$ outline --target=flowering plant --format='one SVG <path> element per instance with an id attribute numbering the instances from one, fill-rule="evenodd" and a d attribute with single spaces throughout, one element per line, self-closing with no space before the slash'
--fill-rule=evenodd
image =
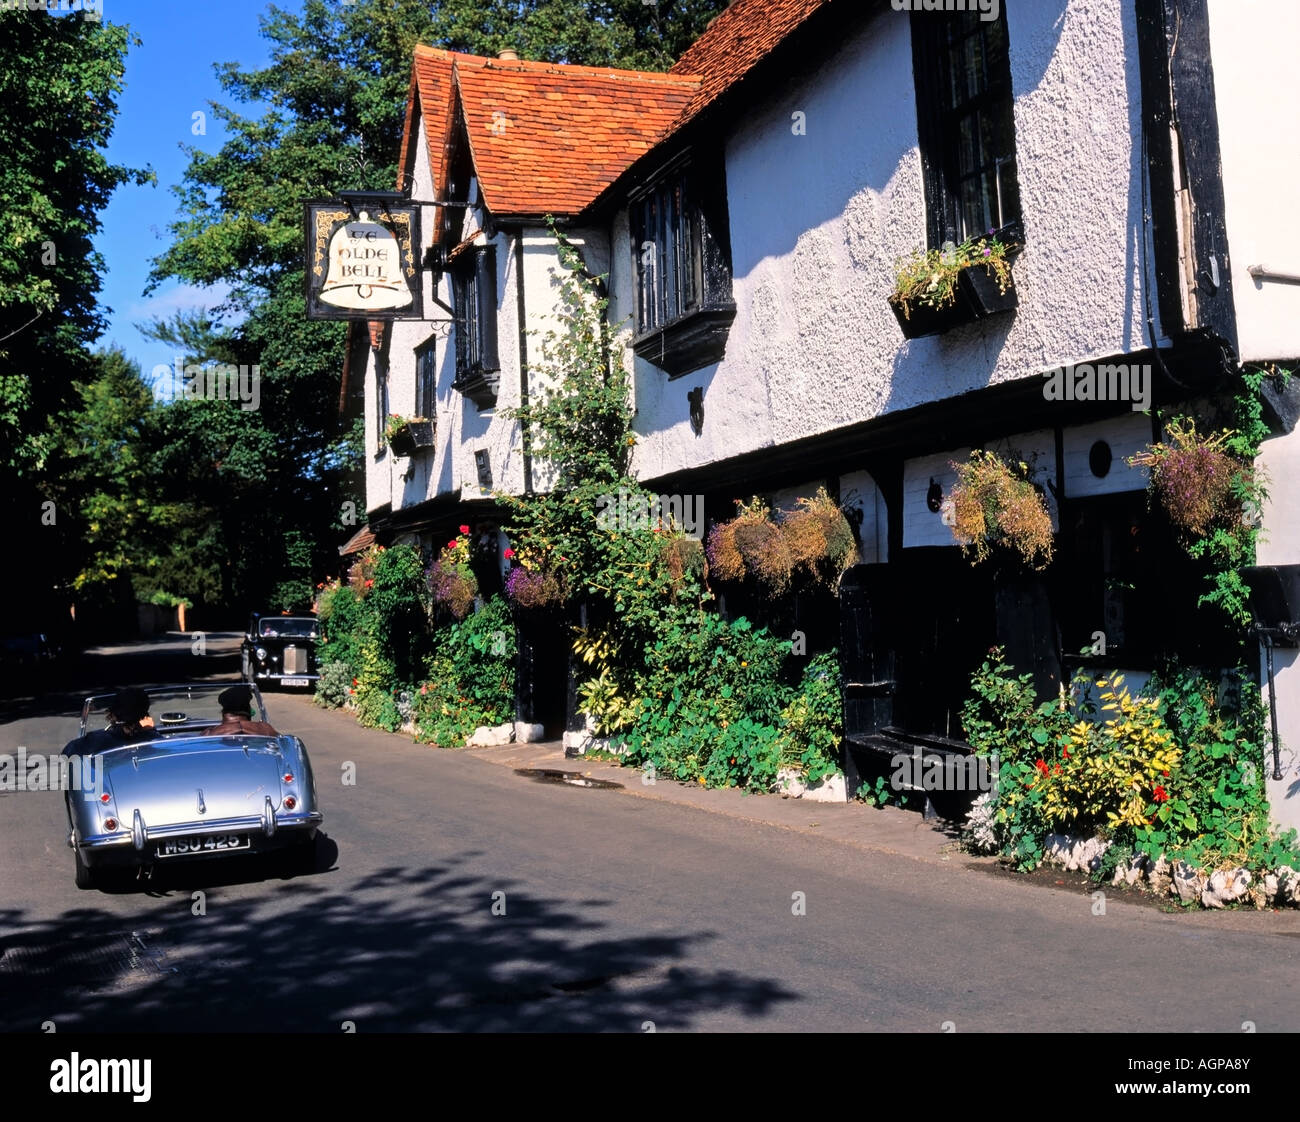
<path id="1" fill-rule="evenodd" d="M 373 585 L 373 579 L 375 568 L 385 551 L 385 546 L 375 544 L 371 546 L 361 554 L 351 568 L 349 574 L 349 584 L 358 598 L 364 598 L 367 592 Z"/>
<path id="2" fill-rule="evenodd" d="M 959 273 L 973 266 L 981 266 L 993 274 L 1001 293 L 1005 293 L 1011 282 L 1009 254 L 1018 247 L 1000 242 L 991 229 L 986 238 L 969 239 L 958 245 L 947 243 L 940 249 L 925 251 L 916 248 L 909 257 L 896 259 L 895 287 L 890 299 L 901 308 L 905 318 L 910 318 L 910 305 L 918 305 L 939 309 L 955 303 Z"/>
<path id="3" fill-rule="evenodd" d="M 957 479 L 942 508 L 954 537 L 968 556 L 973 554 L 973 563 L 985 560 L 997 545 L 1009 547 L 1034 568 L 1043 568 L 1052 560 L 1053 540 L 1051 516 L 1043 497 L 1028 477 L 1030 468 L 1022 461 L 1013 467 L 994 453 L 976 449 L 964 464 L 952 463 Z"/>
<path id="4" fill-rule="evenodd" d="M 469 526 L 461 525 L 459 534 L 445 545 L 429 570 L 428 577 L 430 590 L 435 603 L 443 608 L 457 621 L 463 620 L 468 614 L 479 592 L 478 582 L 470 566 Z"/>
<path id="5" fill-rule="evenodd" d="M 1147 467 L 1150 472 L 1149 490 L 1156 496 L 1185 544 L 1199 540 L 1218 528 L 1231 528 L 1241 523 L 1244 504 L 1250 499 L 1254 480 L 1251 468 L 1224 450 L 1235 434 L 1229 430 L 1206 436 L 1198 433 L 1193 421 L 1174 422 L 1166 426 L 1167 441 L 1154 443 L 1128 459 L 1129 465 Z"/>

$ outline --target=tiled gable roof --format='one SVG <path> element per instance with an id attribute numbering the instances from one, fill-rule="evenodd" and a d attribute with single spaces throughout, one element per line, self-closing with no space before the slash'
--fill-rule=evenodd
<path id="1" fill-rule="evenodd" d="M 717 16 L 702 35 L 683 54 L 668 73 L 678 76 L 694 76 L 700 79 L 701 87 L 673 128 L 681 127 L 745 76 L 814 13 L 830 4 L 833 0 L 736 0 Z M 852 0 L 861 5 L 865 0 Z"/>
<path id="2" fill-rule="evenodd" d="M 483 199 L 495 216 L 572 215 L 581 212 L 614 183 L 632 164 L 700 113 L 743 78 L 812 15 L 835 0 L 733 0 L 667 74 L 519 60 L 493 59 L 417 45 L 404 129 L 398 190 L 408 190 L 416 142 L 412 131 L 417 101 L 429 151 L 435 192 L 445 192 L 449 143 L 459 105 Z"/>
<path id="3" fill-rule="evenodd" d="M 686 108 L 701 86 L 698 77 L 457 55 L 452 68 L 480 187 L 487 206 L 495 215 L 575 214 L 583 209 L 636 159 L 651 149 Z"/>

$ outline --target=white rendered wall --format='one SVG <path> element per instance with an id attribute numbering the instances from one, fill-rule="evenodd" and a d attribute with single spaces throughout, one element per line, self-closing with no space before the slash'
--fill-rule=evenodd
<path id="1" fill-rule="evenodd" d="M 807 83 L 776 93 L 767 104 L 746 109 L 725 147 L 736 313 L 722 362 L 672 381 L 650 363 L 636 359 L 638 474 L 654 477 L 1014 379 L 1036 377 L 1054 366 L 1134 351 L 1146 345 L 1142 295 L 1140 129 L 1136 32 L 1131 6 L 1104 0 L 1072 0 L 1062 4 L 1008 4 L 1018 161 L 1026 246 L 1015 266 L 1019 311 L 936 337 L 905 342 L 887 302 L 896 258 L 925 243 L 925 222 L 909 31 L 910 14 L 883 11 L 828 59 Z M 613 319 L 621 319 L 634 307 L 625 220 L 617 222 Z M 687 391 L 704 387 L 705 429 L 697 438 L 689 428 Z M 803 113 L 807 135 L 796 135 L 794 113 Z"/>
<path id="2" fill-rule="evenodd" d="M 1300 275 L 1300 225 L 1295 220 L 1300 201 L 1300 118 L 1293 78 L 1300 41 L 1300 5 L 1293 0 L 1209 0 L 1211 51 L 1220 136 L 1225 213 L 1241 361 L 1263 361 L 1300 356 L 1300 285 L 1253 278 L 1247 271 L 1251 265 L 1264 265 L 1276 271 Z"/>

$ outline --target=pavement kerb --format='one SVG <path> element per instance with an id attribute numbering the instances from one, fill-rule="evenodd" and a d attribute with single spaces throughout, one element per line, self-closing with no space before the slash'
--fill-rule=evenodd
<path id="1" fill-rule="evenodd" d="M 967 853 L 958 847 L 955 833 L 923 819 L 918 813 L 893 807 L 877 808 L 858 803 L 822 803 L 770 794 L 747 794 L 737 790 L 708 789 L 662 779 L 646 785 L 641 771 L 580 757 L 567 757 L 560 742 L 551 741 L 457 750 L 492 763 L 513 768 L 541 768 L 568 771 L 622 785 L 620 790 L 603 792 L 601 797 L 624 795 L 683 806 L 811 835 L 863 849 L 909 857 L 930 863 L 951 865 L 955 862 L 996 864 L 996 860 Z"/>

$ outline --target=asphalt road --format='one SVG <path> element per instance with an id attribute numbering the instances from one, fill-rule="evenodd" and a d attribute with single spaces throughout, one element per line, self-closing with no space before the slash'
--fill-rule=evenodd
<path id="1" fill-rule="evenodd" d="M 679 1031 L 684 1030 L 1241 1032 L 1246 1021 L 1262 1032 L 1299 1029 L 1300 915 L 1279 913 L 1173 914 L 1116 900 L 1095 916 L 1088 896 L 971 870 L 962 861 L 937 865 L 614 791 L 539 784 L 470 754 L 436 750 L 358 727 L 347 715 L 315 709 L 304 695 L 267 695 L 274 724 L 303 736 L 312 754 L 326 824 L 318 870 L 299 876 L 247 858 L 165 870 L 153 882 L 105 891 L 77 891 L 59 793 L 0 792 L 0 1028 L 33 1032 L 49 1021 L 60 1031 L 338 1031 L 350 1020 L 357 1031 Z M 237 674 L 229 637 L 209 637 L 208 654 L 196 655 L 181 640 L 94 652 L 76 671 L 86 685 Z M 55 751 L 76 732 L 74 689 L 0 707 L 0 751 Z M 348 763 L 355 765 L 356 785 L 341 782 Z"/>

